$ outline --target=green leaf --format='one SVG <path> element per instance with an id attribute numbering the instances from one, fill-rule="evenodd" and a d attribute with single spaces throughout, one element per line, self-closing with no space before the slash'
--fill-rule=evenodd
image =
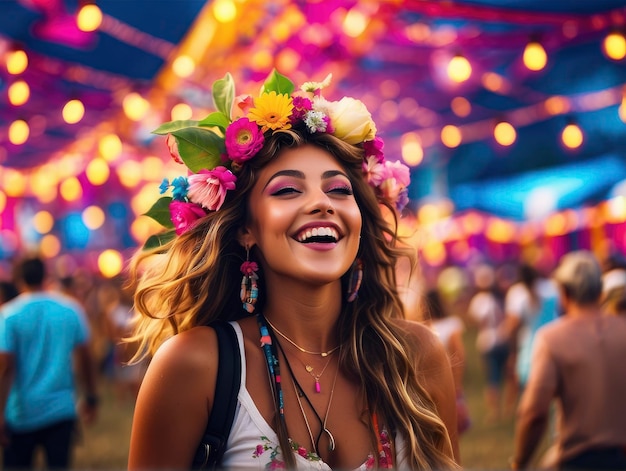
<path id="1" fill-rule="evenodd" d="M 166 135 L 175 131 L 186 128 L 190 127 L 194 127 L 198 126 L 198 121 L 192 120 L 177 120 L 164 123 L 152 132 L 153 134 Z"/>
<path id="2" fill-rule="evenodd" d="M 213 112 L 203 119 L 198 122 L 198 126 L 203 127 L 211 127 L 216 126 L 220 128 L 224 133 L 226 128 L 230 123 L 229 118 L 221 112 Z"/>
<path id="3" fill-rule="evenodd" d="M 169 229 L 174 228 L 174 226 L 171 220 L 171 214 L 170 216 L 169 206 L 172 201 L 172 197 L 167 196 L 163 196 L 156 201 L 153 205 L 144 215 L 150 217 L 163 226 Z"/>
<path id="4" fill-rule="evenodd" d="M 230 120 L 231 114 L 231 110 L 235 95 L 235 86 L 234 81 L 230 73 L 226 73 L 223 79 L 218 79 L 213 83 L 212 92 L 214 104 L 217 110 L 220 111 Z"/>
<path id="5" fill-rule="evenodd" d="M 144 244 L 143 250 L 148 250 L 158 248 L 164 246 L 176 237 L 176 234 L 174 230 L 169 231 L 153 235 L 148 238 Z"/>
<path id="6" fill-rule="evenodd" d="M 196 173 L 200 170 L 205 169 L 212 169 L 222 164 L 221 156 L 225 151 L 224 138 L 207 128 L 197 127 L 190 127 L 171 132 L 176 139 L 179 153 L 184 163 L 192 172 Z"/>
<path id="7" fill-rule="evenodd" d="M 268 76 L 263 85 L 261 89 L 261 93 L 265 93 L 269 92 L 274 91 L 278 94 L 286 94 L 290 96 L 293 92 L 295 88 L 293 82 L 285 76 L 277 72 L 276 69 L 273 69 L 272 73 Z"/>

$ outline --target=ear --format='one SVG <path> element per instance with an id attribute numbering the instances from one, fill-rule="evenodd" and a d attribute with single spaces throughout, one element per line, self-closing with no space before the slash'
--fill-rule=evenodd
<path id="1" fill-rule="evenodd" d="M 246 227 L 241 227 L 238 231 L 237 235 L 237 239 L 241 246 L 249 249 L 253 247 L 256 243 L 256 239 L 249 229 Z"/>

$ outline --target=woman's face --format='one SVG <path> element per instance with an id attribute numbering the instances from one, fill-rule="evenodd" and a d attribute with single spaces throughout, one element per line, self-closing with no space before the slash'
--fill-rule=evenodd
<path id="1" fill-rule="evenodd" d="M 249 205 L 251 218 L 241 242 L 251 246 L 256 244 L 262 256 L 262 263 L 266 277 L 274 274 L 321 284 L 339 279 L 351 266 L 357 255 L 362 224 L 361 213 L 353 195 L 352 185 L 344 169 L 330 153 L 311 145 L 305 145 L 297 148 L 284 150 L 261 171 L 250 196 Z"/>

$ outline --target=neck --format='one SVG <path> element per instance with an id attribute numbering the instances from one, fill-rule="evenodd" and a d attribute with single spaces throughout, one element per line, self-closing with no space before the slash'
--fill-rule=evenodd
<path id="1" fill-rule="evenodd" d="M 566 314 L 571 317 L 590 317 L 603 314 L 602 313 L 600 306 L 596 304 L 578 305 L 579 304 L 570 303 L 567 307 Z"/>
<path id="2" fill-rule="evenodd" d="M 335 285 L 327 286 L 317 289 L 298 290 L 284 289 L 274 291 L 269 290 L 267 296 L 267 302 L 263 310 L 264 315 L 274 327 L 299 346 L 307 350 L 315 352 L 326 352 L 337 346 L 336 324 L 341 308 L 340 282 Z"/>

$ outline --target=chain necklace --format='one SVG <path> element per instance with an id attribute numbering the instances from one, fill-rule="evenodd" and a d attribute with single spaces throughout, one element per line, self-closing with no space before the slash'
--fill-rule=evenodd
<path id="1" fill-rule="evenodd" d="M 339 349 L 340 345 L 337 346 L 327 351 L 323 352 L 315 352 L 307 350 L 297 344 L 272 324 L 269 319 L 265 318 L 266 321 L 274 331 L 303 353 L 314 355 L 318 355 L 323 357 L 327 357 Z"/>
<path id="2" fill-rule="evenodd" d="M 314 452 L 319 456 L 319 442 L 323 434 L 327 434 L 329 441 L 328 451 L 334 451 L 336 447 L 334 436 L 327 427 L 327 421 L 334 395 L 334 391 L 339 370 L 339 365 L 337 365 L 331 389 L 328 405 L 323 420 L 319 415 L 308 397 L 301 387 L 294 374 L 290 364 L 281 345 L 277 342 L 279 348 L 283 355 L 285 362 L 290 373 L 294 390 L 298 404 L 304 419 Z M 316 440 L 314 440 L 313 435 L 307 416 L 300 398 L 304 397 L 317 419 L 321 428 Z"/>

